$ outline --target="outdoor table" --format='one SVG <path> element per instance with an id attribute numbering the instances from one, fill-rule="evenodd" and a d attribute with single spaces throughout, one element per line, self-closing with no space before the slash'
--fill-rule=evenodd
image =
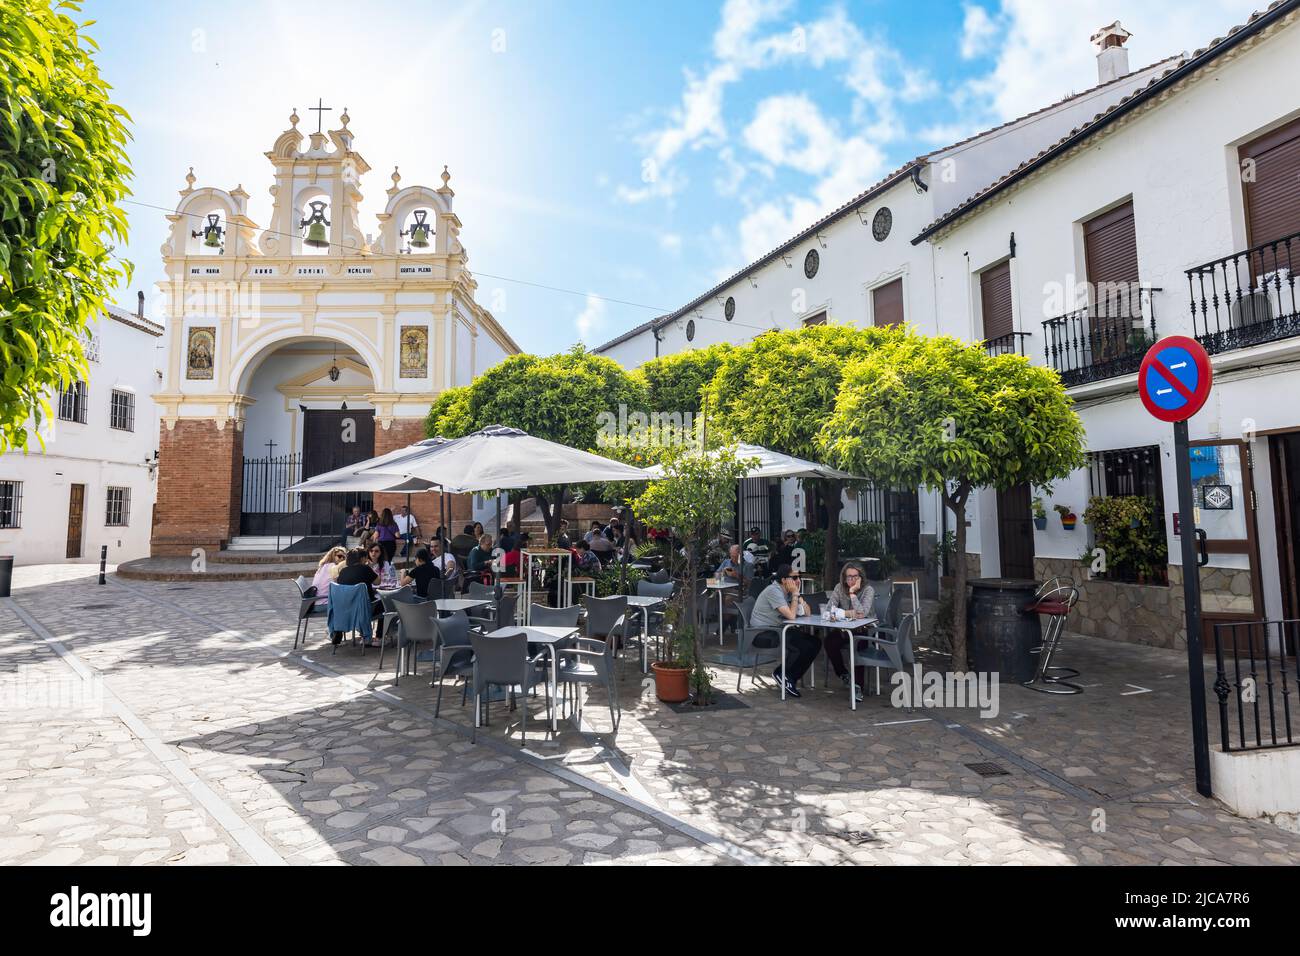
<path id="1" fill-rule="evenodd" d="M 641 641 L 642 645 L 642 674 L 649 672 L 647 643 L 649 624 L 649 610 L 664 603 L 666 598 L 654 596 L 628 595 L 627 600 L 628 606 L 638 608 L 641 614 L 643 624 Z"/>
<path id="2" fill-rule="evenodd" d="M 458 611 L 467 611 L 490 605 L 493 601 L 486 599 L 451 598 L 442 598 L 429 602 L 439 613 L 448 613 Z"/>
<path id="3" fill-rule="evenodd" d="M 557 558 L 556 600 L 559 606 L 570 606 L 572 602 L 572 553 L 567 549 L 551 548 L 521 549 L 523 587 L 524 617 L 525 625 L 531 618 L 532 594 L 532 566 L 534 558 Z"/>
<path id="4" fill-rule="evenodd" d="M 551 693 L 551 717 L 552 733 L 558 733 L 558 724 L 556 700 L 558 693 L 558 649 L 578 633 L 578 627 L 545 626 L 528 626 L 518 627 L 512 625 L 498 628 L 488 633 L 488 637 L 493 637 L 516 633 L 521 630 L 525 632 L 529 644 L 544 646 L 551 657 L 550 689 Z"/>
<path id="5" fill-rule="evenodd" d="M 717 592 L 719 621 L 718 626 L 719 642 L 720 646 L 724 643 L 723 630 L 723 606 L 724 592 L 730 589 L 735 589 L 740 587 L 739 582 L 711 578 L 706 580 L 706 590 L 712 590 Z"/>
<path id="6" fill-rule="evenodd" d="M 799 616 L 785 623 L 781 629 L 780 642 L 781 672 L 783 679 L 785 674 L 786 642 L 787 631 L 792 627 L 803 627 L 854 631 L 877 624 L 878 619 L 874 617 L 839 621 L 823 619 L 820 615 Z M 852 711 L 856 709 L 856 669 L 852 664 L 854 647 L 857 637 L 850 645 L 849 688 Z M 786 700 L 785 684 L 784 678 L 781 684 L 781 699 Z M 810 686 L 815 686 L 815 680 L 810 678 Z M 813 674 L 815 669 L 810 667 L 808 673 Z"/>

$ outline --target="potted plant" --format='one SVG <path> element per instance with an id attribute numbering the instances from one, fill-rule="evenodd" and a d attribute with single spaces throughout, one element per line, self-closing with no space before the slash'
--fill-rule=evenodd
<path id="1" fill-rule="evenodd" d="M 1033 522 L 1036 529 L 1040 531 L 1045 530 L 1047 525 L 1047 514 L 1042 499 L 1036 496 L 1032 501 Z"/>
<path id="2" fill-rule="evenodd" d="M 664 625 L 671 636 L 665 643 L 665 651 L 662 659 L 651 663 L 651 669 L 654 676 L 656 695 L 660 701 L 671 704 L 685 702 L 690 696 L 694 663 L 694 648 L 695 636 L 693 627 L 677 627 L 683 611 L 681 597 L 666 610 Z"/>
<path id="3" fill-rule="evenodd" d="M 654 668 L 657 694 L 665 701 L 681 690 L 666 685 L 681 678 L 675 672 L 687 667 L 696 706 L 712 704 L 712 677 L 704 661 L 697 581 L 700 557 L 705 545 L 721 526 L 721 516 L 733 505 L 736 483 L 757 463 L 755 458 L 738 459 L 733 447 L 699 453 L 684 445 L 665 449 L 662 460 L 663 477 L 650 482 L 633 504 L 637 513 L 651 525 L 672 530 L 681 542 L 685 566 L 683 594 L 668 609 L 665 625 L 672 639 L 664 642 L 664 655 Z"/>
<path id="4" fill-rule="evenodd" d="M 954 577 L 950 562 L 956 551 L 956 534 L 952 530 L 944 534 L 942 538 L 937 541 L 934 548 L 934 560 L 940 576 L 940 594 L 949 594 L 954 586 Z"/>
<path id="5" fill-rule="evenodd" d="M 1067 531 L 1073 531 L 1077 522 L 1077 515 L 1071 510 L 1069 506 L 1057 504 L 1053 508 L 1060 516 L 1063 529 Z"/>

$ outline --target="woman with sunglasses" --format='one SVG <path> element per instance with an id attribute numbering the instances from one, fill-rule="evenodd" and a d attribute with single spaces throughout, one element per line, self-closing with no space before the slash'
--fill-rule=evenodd
<path id="1" fill-rule="evenodd" d="M 874 615 L 874 588 L 867 583 L 864 569 L 859 562 L 849 561 L 842 568 L 838 584 L 828 597 L 828 606 L 844 611 L 848 619 L 859 620 Z M 844 650 L 851 646 L 849 634 L 836 630 L 827 634 L 823 643 L 832 667 L 846 686 L 850 684 L 849 674 L 844 659 Z M 865 668 L 859 665 L 855 671 L 856 696 L 859 701 L 864 700 Z"/>
<path id="2" fill-rule="evenodd" d="M 790 621 L 810 614 L 810 609 L 800 594 L 801 579 L 787 563 L 777 569 L 775 580 L 757 596 L 750 617 L 750 624 L 756 628 L 779 632 Z M 813 662 L 821 647 L 821 642 L 816 636 L 797 628 L 791 628 L 786 636 L 785 674 L 779 668 L 773 671 L 773 679 L 780 682 L 784 679 L 786 694 L 795 697 L 801 696 L 796 684 Z"/>

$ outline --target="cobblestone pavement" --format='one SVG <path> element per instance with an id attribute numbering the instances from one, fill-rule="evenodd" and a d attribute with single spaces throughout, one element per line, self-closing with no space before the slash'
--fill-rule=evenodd
<path id="1" fill-rule="evenodd" d="M 753 863 L 1294 863 L 1300 861 L 1300 836 L 1262 822 L 1242 820 L 1196 794 L 1191 780 L 1185 664 L 1175 652 L 1082 638 L 1068 639 L 1061 660 L 1084 671 L 1085 695 L 1060 699 L 1004 685 L 998 717 L 982 718 L 973 710 L 902 710 L 873 695 L 853 713 L 838 681 L 828 690 L 819 659 L 815 687 L 788 702 L 746 676 L 737 695 L 734 668 L 718 667 L 718 681 L 735 708 L 679 714 L 659 702 L 631 659 L 620 687 L 623 715 L 616 735 L 601 691 L 590 692 L 580 726 L 564 719 L 557 739 L 544 735 L 545 700 L 530 699 L 528 748 L 519 747 L 518 714 L 494 704 L 491 723 L 470 743 L 470 710 L 449 682 L 436 720 L 427 665 L 394 687 L 391 651 L 378 672 L 378 651 L 343 646 L 334 655 L 318 622 L 304 652 L 291 653 L 297 597 L 289 582 L 167 584 L 116 580 L 97 588 L 92 569 L 18 568 L 13 599 L 0 602 L 0 686 L 15 716 L 0 725 L 0 863 Z M 985 778 L 967 765 L 986 762 L 1005 772 Z"/>

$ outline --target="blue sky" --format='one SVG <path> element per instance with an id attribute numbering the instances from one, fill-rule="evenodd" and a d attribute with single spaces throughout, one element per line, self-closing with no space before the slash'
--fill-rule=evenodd
<path id="1" fill-rule="evenodd" d="M 1091 32 L 1117 18 L 1135 35 L 1129 43 L 1133 68 L 1205 43 L 1247 17 L 1256 4 L 1239 0 L 877 0 L 799 3 L 792 0 L 733 0 L 727 3 L 330 2 L 165 2 L 90 0 L 84 6 L 103 72 L 133 120 L 134 201 L 127 258 L 136 263 L 136 277 L 117 299 L 130 308 L 142 287 L 154 313 L 165 219 L 192 164 L 200 185 L 246 188 L 254 221 L 267 224 L 271 167 L 264 156 L 297 106 L 305 130 L 318 96 L 333 108 L 326 125 L 347 106 L 357 147 L 374 169 L 363 181 L 363 227 L 371 227 L 393 166 L 400 165 L 405 185 L 437 182 L 446 163 L 480 296 L 526 351 L 555 352 L 581 338 L 592 346 L 688 300 L 912 157 L 1095 83 Z"/>

